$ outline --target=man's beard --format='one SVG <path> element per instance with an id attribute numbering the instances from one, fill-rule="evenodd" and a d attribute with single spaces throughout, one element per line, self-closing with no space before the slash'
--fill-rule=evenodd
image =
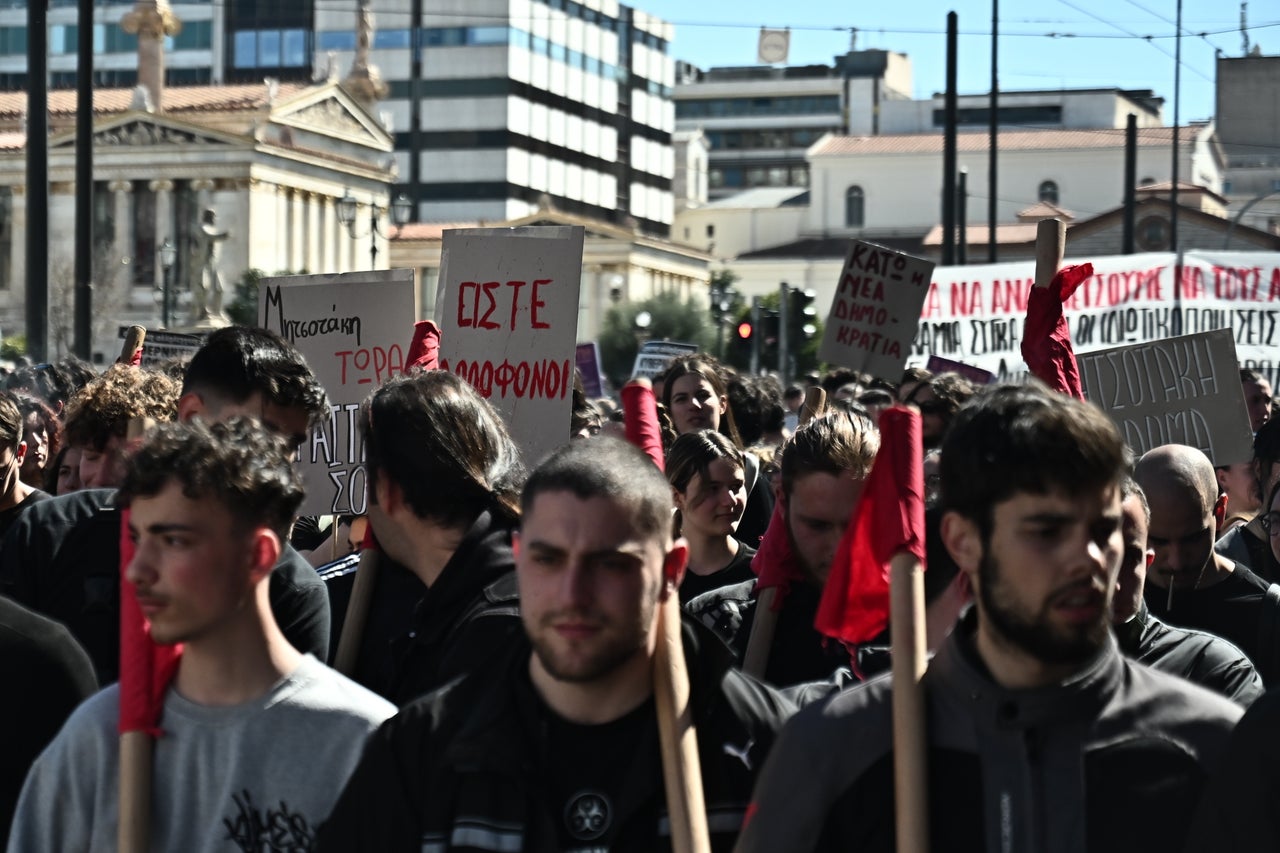
<path id="1" fill-rule="evenodd" d="M 1050 596 L 1039 612 L 1029 616 L 1009 600 L 1006 583 L 988 546 L 984 551 L 979 567 L 979 596 L 985 617 L 1006 641 L 1045 664 L 1081 664 L 1093 658 L 1104 645 L 1109 631 L 1111 610 L 1109 604 L 1100 608 L 1098 618 L 1094 623 L 1056 631 L 1049 614 L 1054 596 Z"/>
<path id="2" fill-rule="evenodd" d="M 652 623 L 654 608 L 647 608 L 633 628 L 624 628 L 620 632 L 618 624 L 605 625 L 606 629 L 596 641 L 589 654 L 575 654 L 563 650 L 553 638 L 552 618 L 545 616 L 537 630 L 528 631 L 533 650 L 544 670 L 558 681 L 583 684 L 603 678 L 628 662 L 647 648 L 647 635 L 642 626 Z"/>

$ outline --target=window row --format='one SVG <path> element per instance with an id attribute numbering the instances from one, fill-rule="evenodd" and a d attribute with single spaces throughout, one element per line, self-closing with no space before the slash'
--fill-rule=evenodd
<path id="1" fill-rule="evenodd" d="M 137 48 L 137 36 L 125 32 L 119 24 L 94 24 L 93 29 L 93 49 L 96 54 L 130 52 L 135 52 Z M 186 22 L 177 36 L 165 38 L 165 51 L 201 49 L 209 49 L 212 45 L 212 22 L 207 20 Z M 52 56 L 73 55 L 77 52 L 78 25 L 55 24 L 49 27 L 49 51 Z M 23 26 L 0 27 L 0 55 L 25 55 L 28 49 L 27 28 Z"/>
<path id="2" fill-rule="evenodd" d="M 232 64 L 234 68 L 290 68 L 307 67 L 311 64 L 310 33 L 304 28 L 286 29 L 243 30 L 234 33 Z"/>
<path id="3" fill-rule="evenodd" d="M 759 187 L 805 187 L 809 185 L 809 167 L 804 164 L 750 167 L 738 166 L 714 166 L 708 169 L 708 179 L 709 187 L 715 189 L 725 188 L 744 189 Z"/>
<path id="4" fill-rule="evenodd" d="M 676 115 L 677 119 L 754 116 L 804 115 L 841 112 L 840 95 L 828 95 L 689 99 L 676 101 Z"/>
<path id="5" fill-rule="evenodd" d="M 807 148 L 827 133 L 840 133 L 839 128 L 814 128 L 741 131 L 706 131 L 711 150 L 766 149 Z"/>

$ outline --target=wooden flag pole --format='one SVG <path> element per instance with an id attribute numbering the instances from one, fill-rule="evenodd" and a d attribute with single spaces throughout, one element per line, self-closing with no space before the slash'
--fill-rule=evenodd
<path id="1" fill-rule="evenodd" d="M 117 842 L 120 853 L 149 853 L 154 743 L 152 735 L 145 731 L 134 730 L 119 733 L 118 814 Z M 131 364 L 134 353 L 144 344 L 145 328 L 133 325 L 127 332 L 118 363 Z M 127 426 L 126 444 L 136 445 L 153 425 L 150 418 L 133 418 Z M 122 572 L 128 567 L 121 566 Z"/>
<path id="2" fill-rule="evenodd" d="M 135 353 L 143 346 L 147 329 L 139 325 L 132 325 L 127 329 L 125 337 L 117 363 L 131 364 Z"/>
<path id="3" fill-rule="evenodd" d="M 897 853 L 929 853 L 929 838 L 926 713 L 924 692 L 921 683 L 926 667 L 926 650 L 923 572 L 920 561 L 912 554 L 904 552 L 893 556 L 890 565 L 890 618 L 891 634 L 893 735 Z"/>
<path id="4" fill-rule="evenodd" d="M 1040 221 L 1037 226 L 1035 265 L 1035 287 L 1048 288 L 1060 268 L 1065 249 L 1065 234 L 1066 226 L 1063 220 L 1053 218 Z"/>
<path id="5" fill-rule="evenodd" d="M 710 844 L 696 733 L 692 716 L 689 681 L 682 640 L 679 598 L 674 587 L 660 607 L 657 643 L 654 662 L 654 691 L 659 730 L 666 801 L 671 828 L 673 853 L 710 853 Z"/>
<path id="6" fill-rule="evenodd" d="M 767 666 L 777 622 L 777 614 L 774 608 L 777 592 L 777 587 L 770 587 L 763 590 L 757 599 L 752 628 L 744 654 L 743 671 L 757 678 L 763 679 Z M 826 391 L 818 386 L 811 386 L 807 391 L 799 416 L 801 425 L 822 414 L 825 408 Z"/>
<path id="7" fill-rule="evenodd" d="M 374 547 L 365 547 L 361 552 L 334 660 L 334 669 L 347 677 L 354 677 L 356 666 L 379 569 L 379 550 Z"/>

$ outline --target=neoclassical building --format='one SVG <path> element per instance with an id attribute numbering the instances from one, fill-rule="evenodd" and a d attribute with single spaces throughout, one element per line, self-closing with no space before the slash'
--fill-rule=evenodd
<path id="1" fill-rule="evenodd" d="M 387 266 L 394 140 L 355 78 L 314 83 L 163 87 L 163 54 L 145 50 L 139 37 L 139 65 L 159 62 L 161 74 L 138 73 L 147 84 L 133 89 L 99 89 L 94 92 L 94 321 L 92 350 L 95 360 L 111 360 L 118 352 L 118 327 L 136 322 L 154 329 L 163 326 L 168 291 L 168 328 L 181 330 L 220 323 L 191 316 L 190 289 L 201 282 L 199 229 L 206 210 L 212 210 L 217 231 L 225 231 L 213 260 L 230 302 L 234 285 L 247 270 L 337 272 Z M 42 260 L 25 256 L 26 93 L 0 93 L 0 330 L 11 335 L 25 327 L 25 274 L 30 262 L 49 264 L 49 356 L 67 354 L 71 346 L 74 245 L 76 100 L 74 90 L 54 90 L 49 93 L 49 153 L 50 211 L 48 252 Z"/>

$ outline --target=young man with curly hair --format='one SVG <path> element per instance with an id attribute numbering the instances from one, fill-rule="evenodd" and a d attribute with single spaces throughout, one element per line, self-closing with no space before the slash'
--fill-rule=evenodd
<path id="1" fill-rule="evenodd" d="M 365 737 L 394 712 L 393 706 L 292 647 L 273 618 L 267 581 L 286 541 L 287 531 L 304 493 L 292 463 L 292 447 L 247 417 L 209 426 L 199 422 L 165 425 L 153 431 L 129 460 L 118 501 L 132 507 L 129 530 L 137 548 L 124 576 L 149 622 L 153 641 L 184 646 L 160 719 L 164 734 L 155 743 L 150 822 L 151 845 L 157 850 L 306 849 L 360 755 Z M 33 766 L 20 799 L 9 844 L 10 851 L 111 849 L 117 837 L 119 809 L 119 687 L 112 685 L 84 703 Z"/>

